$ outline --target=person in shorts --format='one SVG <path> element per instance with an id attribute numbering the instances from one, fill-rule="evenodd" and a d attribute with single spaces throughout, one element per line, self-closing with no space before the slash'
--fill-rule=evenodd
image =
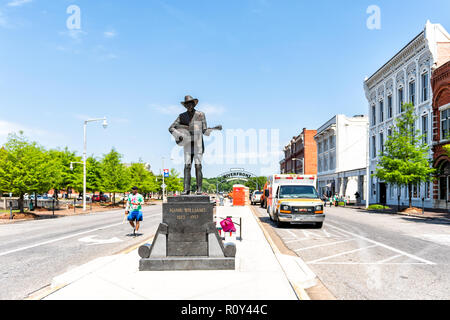
<path id="1" fill-rule="evenodd" d="M 138 231 L 140 227 L 140 224 L 143 220 L 142 206 L 144 203 L 144 199 L 142 195 L 138 193 L 138 187 L 132 187 L 132 193 L 128 196 L 125 214 L 127 215 L 127 219 L 133 228 L 133 235 L 136 235 L 136 231 Z M 136 225 L 134 224 L 136 220 Z"/>

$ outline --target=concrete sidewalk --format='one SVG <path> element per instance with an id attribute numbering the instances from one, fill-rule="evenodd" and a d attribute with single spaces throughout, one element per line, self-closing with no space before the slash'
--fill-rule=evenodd
<path id="1" fill-rule="evenodd" d="M 52 286 L 56 291 L 45 297 L 46 300 L 64 300 L 68 299 L 83 300 L 99 299 L 101 300 L 118 299 L 132 300 L 137 299 L 162 300 L 297 300 L 298 298 L 283 269 L 249 207 L 227 207 L 217 207 L 216 216 L 225 216 L 242 217 L 243 233 L 243 241 L 236 241 L 237 248 L 236 271 L 176 271 L 154 272 L 138 272 L 139 260 L 137 249 L 129 253 L 97 259 L 62 275 L 53 280 Z"/>

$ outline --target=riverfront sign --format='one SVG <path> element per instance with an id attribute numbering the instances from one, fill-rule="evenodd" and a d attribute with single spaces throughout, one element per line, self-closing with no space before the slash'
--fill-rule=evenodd
<path id="1" fill-rule="evenodd" d="M 224 181 L 230 181 L 242 179 L 243 180 L 247 180 L 253 177 L 255 177 L 257 176 L 253 174 L 244 170 L 245 169 L 233 169 L 228 172 L 222 174 L 217 177 Z"/>

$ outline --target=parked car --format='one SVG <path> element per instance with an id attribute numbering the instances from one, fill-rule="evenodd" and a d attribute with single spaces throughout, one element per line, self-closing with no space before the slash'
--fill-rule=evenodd
<path id="1" fill-rule="evenodd" d="M 109 198 L 108 196 L 103 194 L 102 195 L 98 194 L 100 195 L 93 195 L 92 200 L 94 202 L 107 202 Z"/>
<path id="2" fill-rule="evenodd" d="M 87 202 L 91 201 L 91 196 L 87 195 L 86 196 L 86 200 Z M 83 196 L 81 195 L 79 195 L 77 199 L 79 201 L 83 200 Z"/>
<path id="3" fill-rule="evenodd" d="M 254 191 L 251 196 L 251 204 L 253 205 L 261 202 L 261 197 L 263 193 L 261 191 L 257 190 L 258 191 Z"/>

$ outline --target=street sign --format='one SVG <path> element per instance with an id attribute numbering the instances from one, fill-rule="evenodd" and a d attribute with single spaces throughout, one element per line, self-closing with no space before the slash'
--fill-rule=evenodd
<path id="1" fill-rule="evenodd" d="M 169 169 L 164 169 L 164 177 L 167 178 L 170 176 Z"/>
<path id="2" fill-rule="evenodd" d="M 163 189 L 167 188 L 167 185 L 166 184 L 162 184 L 161 187 Z"/>

